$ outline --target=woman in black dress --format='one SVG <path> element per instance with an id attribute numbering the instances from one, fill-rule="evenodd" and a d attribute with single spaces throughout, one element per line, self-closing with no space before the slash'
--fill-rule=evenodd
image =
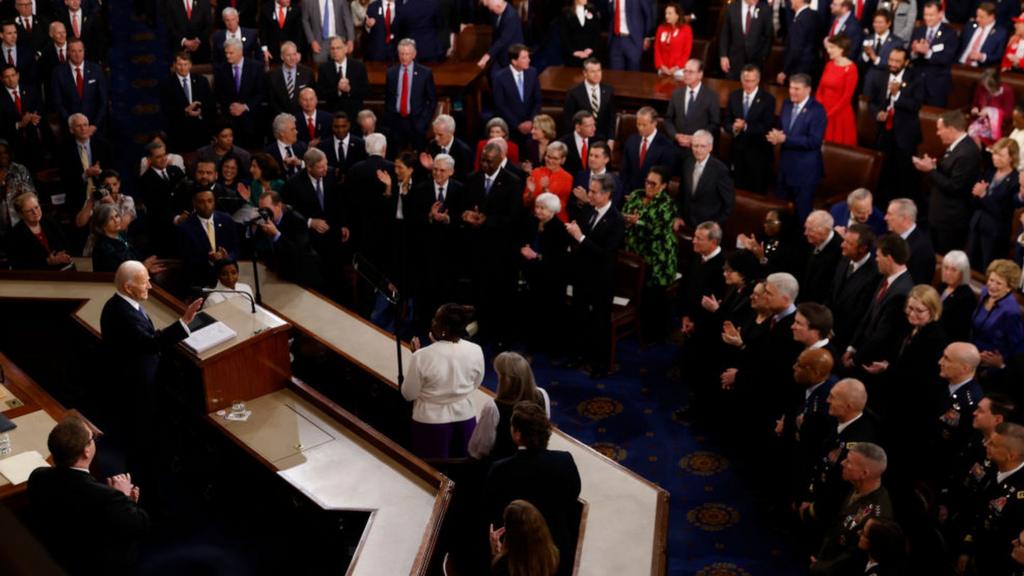
<path id="1" fill-rule="evenodd" d="M 973 312 L 977 305 L 977 296 L 970 286 L 971 272 L 970 262 L 965 252 L 958 250 L 949 251 L 944 257 L 941 268 L 941 283 L 938 288 L 942 301 L 942 316 L 941 321 L 947 335 L 951 341 L 969 341 Z"/>
<path id="2" fill-rule="evenodd" d="M 546 192 L 537 196 L 534 202 L 533 215 L 528 218 L 523 239 L 519 248 L 520 264 L 528 289 L 527 306 L 524 316 L 526 323 L 522 326 L 538 337 L 533 339 L 540 351 L 556 357 L 561 353 L 562 336 L 563 316 L 568 278 L 568 248 L 571 240 L 563 224 L 556 216 L 561 210 L 561 202 L 555 194 Z"/>
<path id="3" fill-rule="evenodd" d="M 582 66 L 584 60 L 590 57 L 597 57 L 600 34 L 604 26 L 599 12 L 594 5 L 585 0 L 571 0 L 570 5 L 563 10 L 560 26 L 561 41 L 563 56 L 563 65 L 578 68 Z"/>

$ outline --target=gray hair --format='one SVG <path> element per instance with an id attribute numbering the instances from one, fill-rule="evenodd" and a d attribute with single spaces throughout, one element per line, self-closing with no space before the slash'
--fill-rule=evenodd
<path id="1" fill-rule="evenodd" d="M 225 50 L 229 48 L 233 48 L 243 52 L 244 46 L 243 42 L 237 38 L 228 38 L 223 45 Z"/>
<path id="2" fill-rule="evenodd" d="M 795 302 L 799 294 L 799 282 L 792 274 L 784 272 L 779 272 L 768 275 L 766 279 L 767 283 L 772 285 L 784 295 L 788 297 L 791 302 Z"/>
<path id="3" fill-rule="evenodd" d="M 824 229 L 831 230 L 834 225 L 834 220 L 829 212 L 822 210 L 815 210 L 807 216 L 806 223 L 817 229 Z"/>
<path id="4" fill-rule="evenodd" d="M 554 214 L 558 214 L 561 210 L 561 202 L 557 195 L 550 192 L 544 192 L 536 197 L 535 203 L 539 204 Z"/>
<path id="5" fill-rule="evenodd" d="M 221 12 L 222 18 L 228 16 L 232 15 L 238 18 L 238 11 L 234 8 L 229 6 L 224 8 Z"/>
<path id="6" fill-rule="evenodd" d="M 86 120 L 86 124 L 89 124 L 89 118 L 85 114 L 81 113 L 73 113 L 68 118 L 68 126 L 70 130 L 75 120 L 82 119 Z"/>
<path id="7" fill-rule="evenodd" d="M 609 195 L 613 195 L 616 186 L 615 177 L 606 171 L 604 174 L 597 175 L 593 175 L 591 179 L 592 182 L 597 182 L 602 192 Z"/>
<path id="8" fill-rule="evenodd" d="M 112 218 L 115 213 L 120 213 L 118 206 L 114 204 L 103 203 L 98 205 L 94 208 L 91 220 L 91 228 L 93 233 L 98 236 L 105 235 L 105 227 L 108 221 Z"/>
<path id="9" fill-rule="evenodd" d="M 872 200 L 873 197 L 871 191 L 864 187 L 858 188 L 850 192 L 847 197 L 847 202 L 848 206 L 856 202 L 859 202 L 865 200 Z"/>
<path id="10" fill-rule="evenodd" d="M 455 160 L 450 154 L 440 153 L 435 156 L 433 160 L 435 165 L 441 164 L 448 169 L 453 169 L 455 164 Z"/>
<path id="11" fill-rule="evenodd" d="M 1006 448 L 1014 455 L 1014 460 L 1018 461 L 1024 458 L 1024 426 L 1015 423 L 1007 422 L 1002 422 L 996 426 L 995 433 L 1002 437 L 1006 443 Z"/>
<path id="12" fill-rule="evenodd" d="M 298 53 L 298 46 L 292 40 L 288 40 L 281 43 L 280 47 L 280 51 L 283 52 L 285 48 L 289 48 L 294 49 Z"/>
<path id="13" fill-rule="evenodd" d="M 966 253 L 960 250 L 951 250 L 943 257 L 942 264 L 949 265 L 957 269 L 961 276 L 960 281 L 958 285 L 965 285 L 969 284 L 971 277 L 971 270 L 969 258 Z"/>
<path id="14" fill-rule="evenodd" d="M 363 109 L 357 113 L 357 122 L 358 122 L 365 118 L 372 118 L 376 122 L 377 118 L 375 113 L 369 109 Z"/>
<path id="15" fill-rule="evenodd" d="M 273 119 L 272 126 L 272 132 L 275 138 L 278 138 L 285 128 L 288 123 L 295 125 L 296 123 L 296 117 L 289 113 L 280 113 Z"/>
<path id="16" fill-rule="evenodd" d="M 560 152 L 564 160 L 568 156 L 568 148 L 565 143 L 558 141 L 554 141 L 549 143 L 547 149 L 548 152 L 554 151 L 555 152 Z"/>
<path id="17" fill-rule="evenodd" d="M 723 232 L 719 224 L 713 221 L 706 221 L 699 224 L 696 228 L 696 230 L 706 230 L 708 239 L 716 242 L 717 243 L 721 243 Z"/>
<path id="18" fill-rule="evenodd" d="M 449 134 L 453 134 L 456 129 L 456 123 L 454 118 L 447 114 L 439 114 L 432 123 L 435 133 L 439 131 Z"/>
<path id="19" fill-rule="evenodd" d="M 505 133 L 506 135 L 510 134 L 509 126 L 505 120 L 500 117 L 495 116 L 488 120 L 485 126 L 485 134 L 489 134 L 492 127 L 497 126 L 501 128 Z"/>
<path id="20" fill-rule="evenodd" d="M 321 161 L 326 159 L 325 153 L 317 148 L 313 147 L 309 147 L 305 153 L 304 152 L 303 160 L 307 168 Z"/>
<path id="21" fill-rule="evenodd" d="M 404 46 L 408 46 L 416 50 L 416 41 L 411 38 L 404 38 L 399 41 L 397 47 L 400 48 Z"/>
<path id="22" fill-rule="evenodd" d="M 387 140 L 385 136 L 379 133 L 374 133 L 366 136 L 364 139 L 365 148 L 368 155 L 373 156 L 384 156 L 387 145 Z"/>
<path id="23" fill-rule="evenodd" d="M 918 214 L 918 208 L 913 200 L 906 198 L 898 198 L 890 201 L 890 206 L 895 206 L 898 213 L 912 222 L 916 223 Z"/>
<path id="24" fill-rule="evenodd" d="M 713 135 L 709 131 L 701 129 L 693 133 L 691 140 L 695 140 L 699 138 L 706 139 L 708 144 L 713 146 L 714 139 Z"/>
<path id="25" fill-rule="evenodd" d="M 870 467 L 875 474 L 881 475 L 887 469 L 887 455 L 884 449 L 877 444 L 870 442 L 849 443 L 849 451 L 860 455 L 870 462 Z"/>

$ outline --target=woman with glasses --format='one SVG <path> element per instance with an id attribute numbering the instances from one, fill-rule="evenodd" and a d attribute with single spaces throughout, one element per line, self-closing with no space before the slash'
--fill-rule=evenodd
<path id="1" fill-rule="evenodd" d="M 51 219 L 44 216 L 36 194 L 30 192 L 22 194 L 14 199 L 14 206 L 21 219 L 12 230 L 8 246 L 9 256 L 12 268 L 30 270 L 59 270 L 71 264 L 71 257 L 66 251 L 67 245 L 58 224 Z"/>

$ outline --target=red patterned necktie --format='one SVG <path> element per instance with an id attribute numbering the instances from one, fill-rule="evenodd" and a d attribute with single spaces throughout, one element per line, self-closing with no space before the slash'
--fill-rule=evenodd
<path id="1" fill-rule="evenodd" d="M 84 78 L 81 71 L 81 66 L 75 68 L 76 80 L 76 89 L 78 94 L 80 98 L 84 98 L 84 91 L 85 87 Z"/>

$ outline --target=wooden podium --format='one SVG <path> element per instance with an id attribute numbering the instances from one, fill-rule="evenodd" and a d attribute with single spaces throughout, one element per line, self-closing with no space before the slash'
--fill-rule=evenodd
<path id="1" fill-rule="evenodd" d="M 178 344 L 182 351 L 198 368 L 201 373 L 207 413 L 230 407 L 235 400 L 247 401 L 283 388 L 291 377 L 288 337 L 290 325 L 280 318 L 257 306 L 256 312 L 252 314 L 248 300 L 227 300 L 205 308 L 204 312 L 228 326 L 237 334 L 234 338 L 198 354 L 184 344 Z"/>

